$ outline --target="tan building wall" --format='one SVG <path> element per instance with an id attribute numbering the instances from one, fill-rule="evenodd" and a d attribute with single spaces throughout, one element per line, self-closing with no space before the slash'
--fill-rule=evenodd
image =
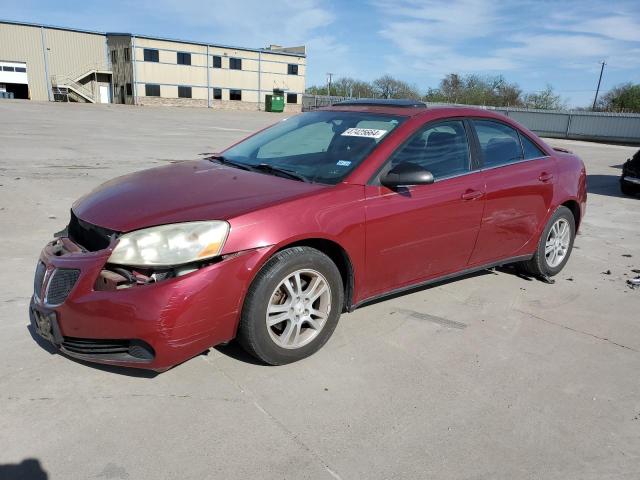
<path id="1" fill-rule="evenodd" d="M 207 106 L 207 88 L 209 88 L 209 104 L 214 108 L 264 109 L 265 97 L 275 89 L 282 89 L 287 94 L 295 94 L 295 103 L 286 105 L 287 111 L 300 111 L 305 86 L 306 58 L 303 54 L 292 55 L 282 52 L 260 51 L 218 46 L 140 37 L 136 37 L 131 40 L 135 45 L 135 89 L 138 103 L 143 105 L 176 104 Z M 146 97 L 146 84 L 160 85 L 160 97 Z M 144 49 L 158 50 L 158 62 L 144 60 Z M 191 54 L 191 65 L 182 65 L 177 63 L 178 52 Z M 178 98 L 178 86 L 191 87 L 191 98 Z M 241 90 L 241 101 L 230 100 L 231 90 Z M 231 59 L 240 59 L 242 70 L 230 69 Z M 288 64 L 297 65 L 298 75 L 293 75 L 288 73 Z M 214 56 L 221 58 L 221 68 L 214 68 Z M 222 99 L 214 99 L 214 90 L 221 90 Z M 288 96 L 288 100 L 294 100 L 293 96 Z M 207 62 L 207 49 L 209 53 Z"/>
<path id="2" fill-rule="evenodd" d="M 47 56 L 49 69 L 49 77 L 54 75 L 65 76 L 77 76 L 83 73 L 83 69 L 99 65 L 105 66 L 107 62 L 106 53 L 106 38 L 104 34 L 81 32 L 71 30 L 0 22 L 0 60 L 26 62 L 29 81 L 30 98 L 34 100 L 48 100 L 50 81 L 45 72 L 45 55 Z"/>
<path id="3" fill-rule="evenodd" d="M 277 88 L 285 91 L 285 98 L 291 102 L 285 106 L 288 111 L 300 111 L 305 86 L 306 60 L 304 47 L 259 49 L 248 49 L 119 34 L 106 34 L 35 25 L 0 22 L 0 60 L 23 62 L 27 63 L 30 97 L 35 100 L 50 100 L 51 76 L 67 77 L 74 81 L 82 74 L 96 68 L 105 75 L 84 78 L 81 82 L 97 98 L 100 86 L 107 86 L 110 79 L 112 101 L 118 103 L 149 105 L 153 104 L 192 105 L 210 106 L 214 108 L 264 109 L 265 96 Z M 160 97 L 146 97 L 146 84 L 159 85 Z M 144 48 L 157 50 L 158 62 L 144 61 Z M 177 64 L 178 52 L 190 53 L 191 65 Z M 230 68 L 231 59 L 239 59 L 242 65 L 240 70 Z M 179 98 L 179 86 L 185 92 L 191 91 L 191 98 Z M 231 92 L 241 91 L 241 100 L 231 100 Z M 214 57 L 221 57 L 221 68 L 214 68 Z M 289 74 L 289 65 L 297 66 L 297 74 Z M 48 62 L 48 75 L 44 70 Z M 215 98 L 220 91 L 222 98 Z M 107 72 L 113 72 L 109 80 Z"/>

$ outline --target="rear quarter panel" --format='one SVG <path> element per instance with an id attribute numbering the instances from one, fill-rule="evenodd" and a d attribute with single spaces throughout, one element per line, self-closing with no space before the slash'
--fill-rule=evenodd
<path id="1" fill-rule="evenodd" d="M 582 160 L 574 154 L 562 152 L 554 152 L 554 156 L 556 160 L 557 179 L 555 184 L 554 199 L 554 204 L 557 206 L 571 200 L 576 201 L 580 208 L 580 221 L 584 218 L 586 211 L 587 191 L 586 168 Z"/>

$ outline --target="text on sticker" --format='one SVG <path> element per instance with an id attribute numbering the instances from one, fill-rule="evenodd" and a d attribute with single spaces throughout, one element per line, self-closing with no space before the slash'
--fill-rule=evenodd
<path id="1" fill-rule="evenodd" d="M 349 128 L 340 135 L 347 136 L 362 137 L 378 139 L 385 135 L 387 132 L 387 130 L 376 129 L 358 128 Z"/>

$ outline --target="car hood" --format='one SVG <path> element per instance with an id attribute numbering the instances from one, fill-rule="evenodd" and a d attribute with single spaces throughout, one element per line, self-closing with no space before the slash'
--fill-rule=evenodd
<path id="1" fill-rule="evenodd" d="M 328 188 L 324 185 L 306 183 L 260 173 L 247 171 L 204 160 L 179 162 L 166 166 L 138 172 L 111 180 L 75 202 L 72 208 L 77 217 L 92 224 L 120 232 L 126 232 L 152 226 L 171 223 L 202 220 L 230 219 L 241 214 Z"/>

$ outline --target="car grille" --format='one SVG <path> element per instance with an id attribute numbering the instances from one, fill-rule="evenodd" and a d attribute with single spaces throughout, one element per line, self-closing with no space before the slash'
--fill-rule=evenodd
<path id="1" fill-rule="evenodd" d="M 117 232 L 91 224 L 80 219 L 71 210 L 71 217 L 70 222 L 67 228 L 68 237 L 76 244 L 88 251 L 96 251 L 104 249 L 108 247 L 111 241 L 117 234 Z"/>
<path id="2" fill-rule="evenodd" d="M 126 361 L 152 361 L 155 355 L 152 347 L 146 343 L 140 340 L 100 339 L 92 339 L 68 337 L 64 337 L 61 347 L 72 355 L 74 354 L 106 359 Z"/>
<path id="3" fill-rule="evenodd" d="M 47 303 L 51 305 L 57 305 L 63 303 L 73 288 L 80 274 L 80 270 L 74 269 L 55 269 L 49 281 L 45 298 Z"/>
<path id="4" fill-rule="evenodd" d="M 44 280 L 46 272 L 46 267 L 43 262 L 39 261 L 36 268 L 34 279 L 34 292 L 35 296 L 39 298 L 41 293 Z"/>

